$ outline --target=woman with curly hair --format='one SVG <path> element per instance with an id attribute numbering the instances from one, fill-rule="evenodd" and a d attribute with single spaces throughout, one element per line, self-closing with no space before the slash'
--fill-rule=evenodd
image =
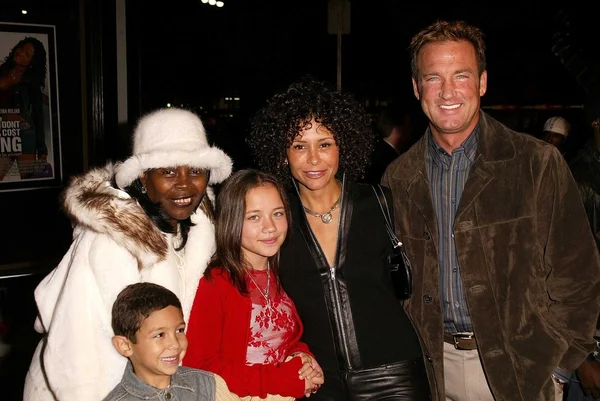
<path id="1" fill-rule="evenodd" d="M 45 137 L 45 131 L 43 111 L 43 100 L 44 96 L 42 89 L 45 85 L 47 71 L 46 62 L 47 56 L 43 43 L 32 37 L 26 37 L 15 45 L 0 67 L 0 109 L 6 110 L 0 113 L 0 120 L 11 122 L 19 127 L 20 149 L 13 149 L 10 153 L 0 152 L 0 182 L 16 159 L 22 179 L 32 178 L 36 176 L 36 165 L 44 165 L 48 152 Z"/>
<path id="2" fill-rule="evenodd" d="M 429 400 L 429 389 L 421 350 L 416 332 L 394 293 L 387 258 L 393 251 L 378 200 L 371 185 L 357 183 L 366 170 L 374 139 L 369 118 L 360 104 L 347 94 L 338 92 L 307 76 L 272 98 L 253 120 L 248 143 L 258 166 L 289 185 L 293 230 L 288 240 L 281 249 L 280 272 L 281 283 L 296 305 L 305 329 L 302 339 L 309 347 L 321 365 L 326 382 L 313 397 L 317 400 Z M 389 189 L 383 188 L 388 203 L 392 204 Z"/>

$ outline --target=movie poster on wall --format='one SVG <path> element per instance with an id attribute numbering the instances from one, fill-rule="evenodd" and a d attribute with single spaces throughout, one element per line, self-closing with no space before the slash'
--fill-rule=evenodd
<path id="1" fill-rule="evenodd" d="M 56 54 L 55 27 L 46 25 L 20 24 L 0 22 L 0 191 L 13 191 L 61 185 L 61 167 Z"/>

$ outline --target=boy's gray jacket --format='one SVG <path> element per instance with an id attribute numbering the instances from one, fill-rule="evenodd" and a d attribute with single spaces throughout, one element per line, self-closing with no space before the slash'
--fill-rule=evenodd
<path id="1" fill-rule="evenodd" d="M 110 393 L 103 401 L 137 401 L 141 400 L 168 401 L 214 401 L 216 392 L 215 375 L 209 372 L 185 367 L 180 367 L 177 371 L 171 378 L 171 383 L 168 389 L 158 389 L 144 382 L 134 374 L 131 363 L 128 363 L 126 367 L 121 381 Z"/>

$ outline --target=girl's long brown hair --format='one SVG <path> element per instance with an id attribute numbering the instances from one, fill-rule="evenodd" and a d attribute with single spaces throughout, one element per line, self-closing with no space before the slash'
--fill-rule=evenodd
<path id="1" fill-rule="evenodd" d="M 291 231 L 291 213 L 285 190 L 281 183 L 272 175 L 256 169 L 245 169 L 236 172 L 227 179 L 221 188 L 217 197 L 215 212 L 215 226 L 217 250 L 216 256 L 204 273 L 204 278 L 211 279 L 211 270 L 218 267 L 222 267 L 229 273 L 232 284 L 243 294 L 248 294 L 245 273 L 250 267 L 244 259 L 242 250 L 241 239 L 245 215 L 246 195 L 252 189 L 266 185 L 272 185 L 277 191 L 282 199 L 288 224 L 288 236 Z M 279 252 L 273 256 L 269 257 L 268 261 L 276 279 L 278 291 L 280 287 L 279 276 Z"/>

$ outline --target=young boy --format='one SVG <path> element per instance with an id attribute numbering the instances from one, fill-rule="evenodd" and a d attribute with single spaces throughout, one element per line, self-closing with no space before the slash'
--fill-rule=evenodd
<path id="1" fill-rule="evenodd" d="M 112 308 L 112 326 L 114 333 L 113 344 L 119 353 L 129 359 L 128 363 L 121 381 L 108 395 L 103 401 L 128 401 L 153 399 L 185 401 L 212 400 L 234 401 L 240 398 L 231 393 L 223 379 L 219 376 L 209 372 L 178 366 L 186 353 L 188 343 L 185 332 L 185 325 L 180 301 L 174 293 L 164 287 L 150 283 L 137 283 L 128 286 L 119 294 Z"/>

